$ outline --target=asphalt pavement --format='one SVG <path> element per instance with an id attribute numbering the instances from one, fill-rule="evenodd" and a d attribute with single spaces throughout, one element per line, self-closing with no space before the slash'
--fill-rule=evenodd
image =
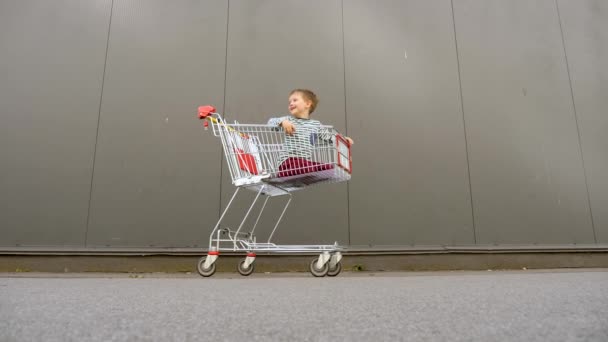
<path id="1" fill-rule="evenodd" d="M 497 272 L 344 273 L 334 278 L 314 278 L 308 274 L 255 274 L 249 278 L 231 274 L 219 274 L 211 278 L 201 278 L 197 275 L 130 274 L 0 274 L 0 341 L 334 341 L 608 341 L 608 270 L 585 270 L 507 271 Z"/>

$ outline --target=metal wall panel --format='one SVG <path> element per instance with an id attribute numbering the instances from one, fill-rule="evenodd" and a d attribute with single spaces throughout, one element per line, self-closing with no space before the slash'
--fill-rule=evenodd
<path id="1" fill-rule="evenodd" d="M 455 0 L 454 4 L 456 33 L 460 64 L 463 99 L 470 165 L 473 203 L 478 244 L 532 244 L 593 243 L 594 241 L 576 125 L 555 0 L 517 1 L 491 0 Z"/>
<path id="2" fill-rule="evenodd" d="M 201 124 L 196 118 L 196 106 L 222 98 L 225 70 L 225 55 L 227 3 L 221 0 L 209 1 L 115 0 L 112 17 L 93 186 L 91 214 L 87 246 L 147 246 L 180 247 L 206 245 L 208 233 L 218 217 L 219 201 L 220 150 L 211 135 L 203 133 Z"/>
<path id="3" fill-rule="evenodd" d="M 587 184 L 590 197 L 597 243 L 608 243 L 608 83 L 608 2 L 600 0 L 567 1 L 559 0 L 558 5 L 563 31 L 566 53 L 570 74 L 581 142 L 587 178 Z"/>
<path id="4" fill-rule="evenodd" d="M 326 124 L 331 124 L 341 131 L 345 129 L 343 52 L 342 47 L 341 1 L 291 1 L 278 0 L 262 1 L 230 1 L 227 64 L 226 111 L 228 118 L 243 123 L 265 123 L 271 117 L 289 115 L 287 108 L 289 92 L 295 88 L 310 88 L 320 97 L 320 104 L 312 117 Z M 276 241 L 282 243 L 348 243 L 347 185 L 343 183 L 310 188 L 294 193 L 294 199 L 276 236 Z M 260 238 L 269 233 L 285 199 L 271 199 L 258 228 Z M 234 212 L 227 217 L 226 225 L 233 227 L 237 225 L 254 194 L 247 194 L 235 203 Z M 225 206 L 234 189 L 230 182 L 227 168 L 224 164 L 223 172 L 222 201 Z"/>
<path id="5" fill-rule="evenodd" d="M 352 242 L 356 245 L 451 245 L 474 244 L 474 238 L 463 124 L 451 6 L 450 1 L 372 1 L 344 1 L 346 88 L 348 131 L 358 142 L 355 146 L 354 172 L 350 187 L 350 217 Z"/>
<path id="6" fill-rule="evenodd" d="M 90 1 L 52 0 L 0 1 L 0 164 L 0 246 L 84 246 L 93 158 L 111 6 L 111 0 Z"/>
<path id="7" fill-rule="evenodd" d="M 348 184 L 325 185 L 295 193 L 292 205 L 276 237 L 280 243 L 339 243 L 377 246 L 381 245 L 558 244 L 608 242 L 608 100 L 608 7 L 603 0 L 440 0 L 322 1 L 238 0 L 172 1 L 150 0 L 42 1 L 0 1 L 0 233 L 0 246 L 206 247 L 208 235 L 233 191 L 218 139 L 203 131 L 196 117 L 196 106 L 209 103 L 239 122 L 265 123 L 269 117 L 287 115 L 287 95 L 294 88 L 311 88 L 322 100 L 313 117 L 355 138 L 353 180 Z M 225 223 L 235 229 L 255 194 L 245 191 Z M 261 237 L 271 229 L 284 199 L 274 198 L 258 228 Z"/>

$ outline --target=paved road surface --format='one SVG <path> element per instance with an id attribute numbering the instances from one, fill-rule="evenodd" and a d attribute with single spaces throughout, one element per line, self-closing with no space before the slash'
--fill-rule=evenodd
<path id="1" fill-rule="evenodd" d="M 230 274 L 204 279 L 194 275 L 177 276 L 147 275 L 137 278 L 121 275 L 0 274 L 0 341 L 312 341 L 608 341 L 608 270 L 577 270 L 569 271 L 399 273 L 347 273 L 335 278 L 314 278 L 306 274 L 290 274 L 256 275 L 246 278 Z"/>

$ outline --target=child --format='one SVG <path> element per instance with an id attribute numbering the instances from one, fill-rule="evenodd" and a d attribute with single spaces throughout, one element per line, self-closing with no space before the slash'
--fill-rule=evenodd
<path id="1" fill-rule="evenodd" d="M 292 115 L 278 118 L 272 118 L 268 121 L 268 125 L 275 126 L 279 129 L 281 128 L 286 132 L 285 141 L 285 148 L 279 159 L 280 164 L 278 177 L 285 177 L 326 170 L 333 168 L 333 164 L 321 163 L 312 161 L 313 149 L 318 139 L 327 142 L 331 142 L 333 137 L 330 131 L 323 127 L 319 121 L 310 119 L 310 116 L 314 111 L 318 103 L 317 97 L 312 91 L 305 89 L 295 89 L 290 93 L 289 100 L 289 110 Z M 349 144 L 353 145 L 353 139 L 346 137 Z"/>

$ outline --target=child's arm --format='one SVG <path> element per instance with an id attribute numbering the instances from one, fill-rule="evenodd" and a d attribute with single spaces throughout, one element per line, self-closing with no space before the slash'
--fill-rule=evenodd
<path id="1" fill-rule="evenodd" d="M 318 133 L 319 138 L 325 141 L 329 142 L 333 142 L 333 134 L 330 130 L 325 127 L 322 127 L 319 131 L 319 135 Z M 349 145 L 353 145 L 355 143 L 354 142 L 350 137 L 346 137 L 344 138 L 348 141 Z"/>
<path id="2" fill-rule="evenodd" d="M 318 134 L 319 139 L 320 139 L 327 142 L 333 142 L 333 138 L 334 136 L 333 132 L 326 127 L 320 127 Z"/>
<path id="3" fill-rule="evenodd" d="M 285 117 L 275 118 L 270 118 L 267 124 L 271 126 L 275 127 L 275 130 L 280 130 L 278 129 L 283 128 L 287 134 L 291 134 L 295 131 L 295 127 L 291 124 L 289 120 L 289 116 L 283 116 Z M 284 124 L 284 121 L 288 122 Z"/>
<path id="4" fill-rule="evenodd" d="M 280 127 L 280 124 L 285 120 L 289 118 L 288 116 L 282 116 L 284 117 L 275 118 L 271 118 L 269 119 L 267 124 L 271 126 L 278 127 Z"/>

